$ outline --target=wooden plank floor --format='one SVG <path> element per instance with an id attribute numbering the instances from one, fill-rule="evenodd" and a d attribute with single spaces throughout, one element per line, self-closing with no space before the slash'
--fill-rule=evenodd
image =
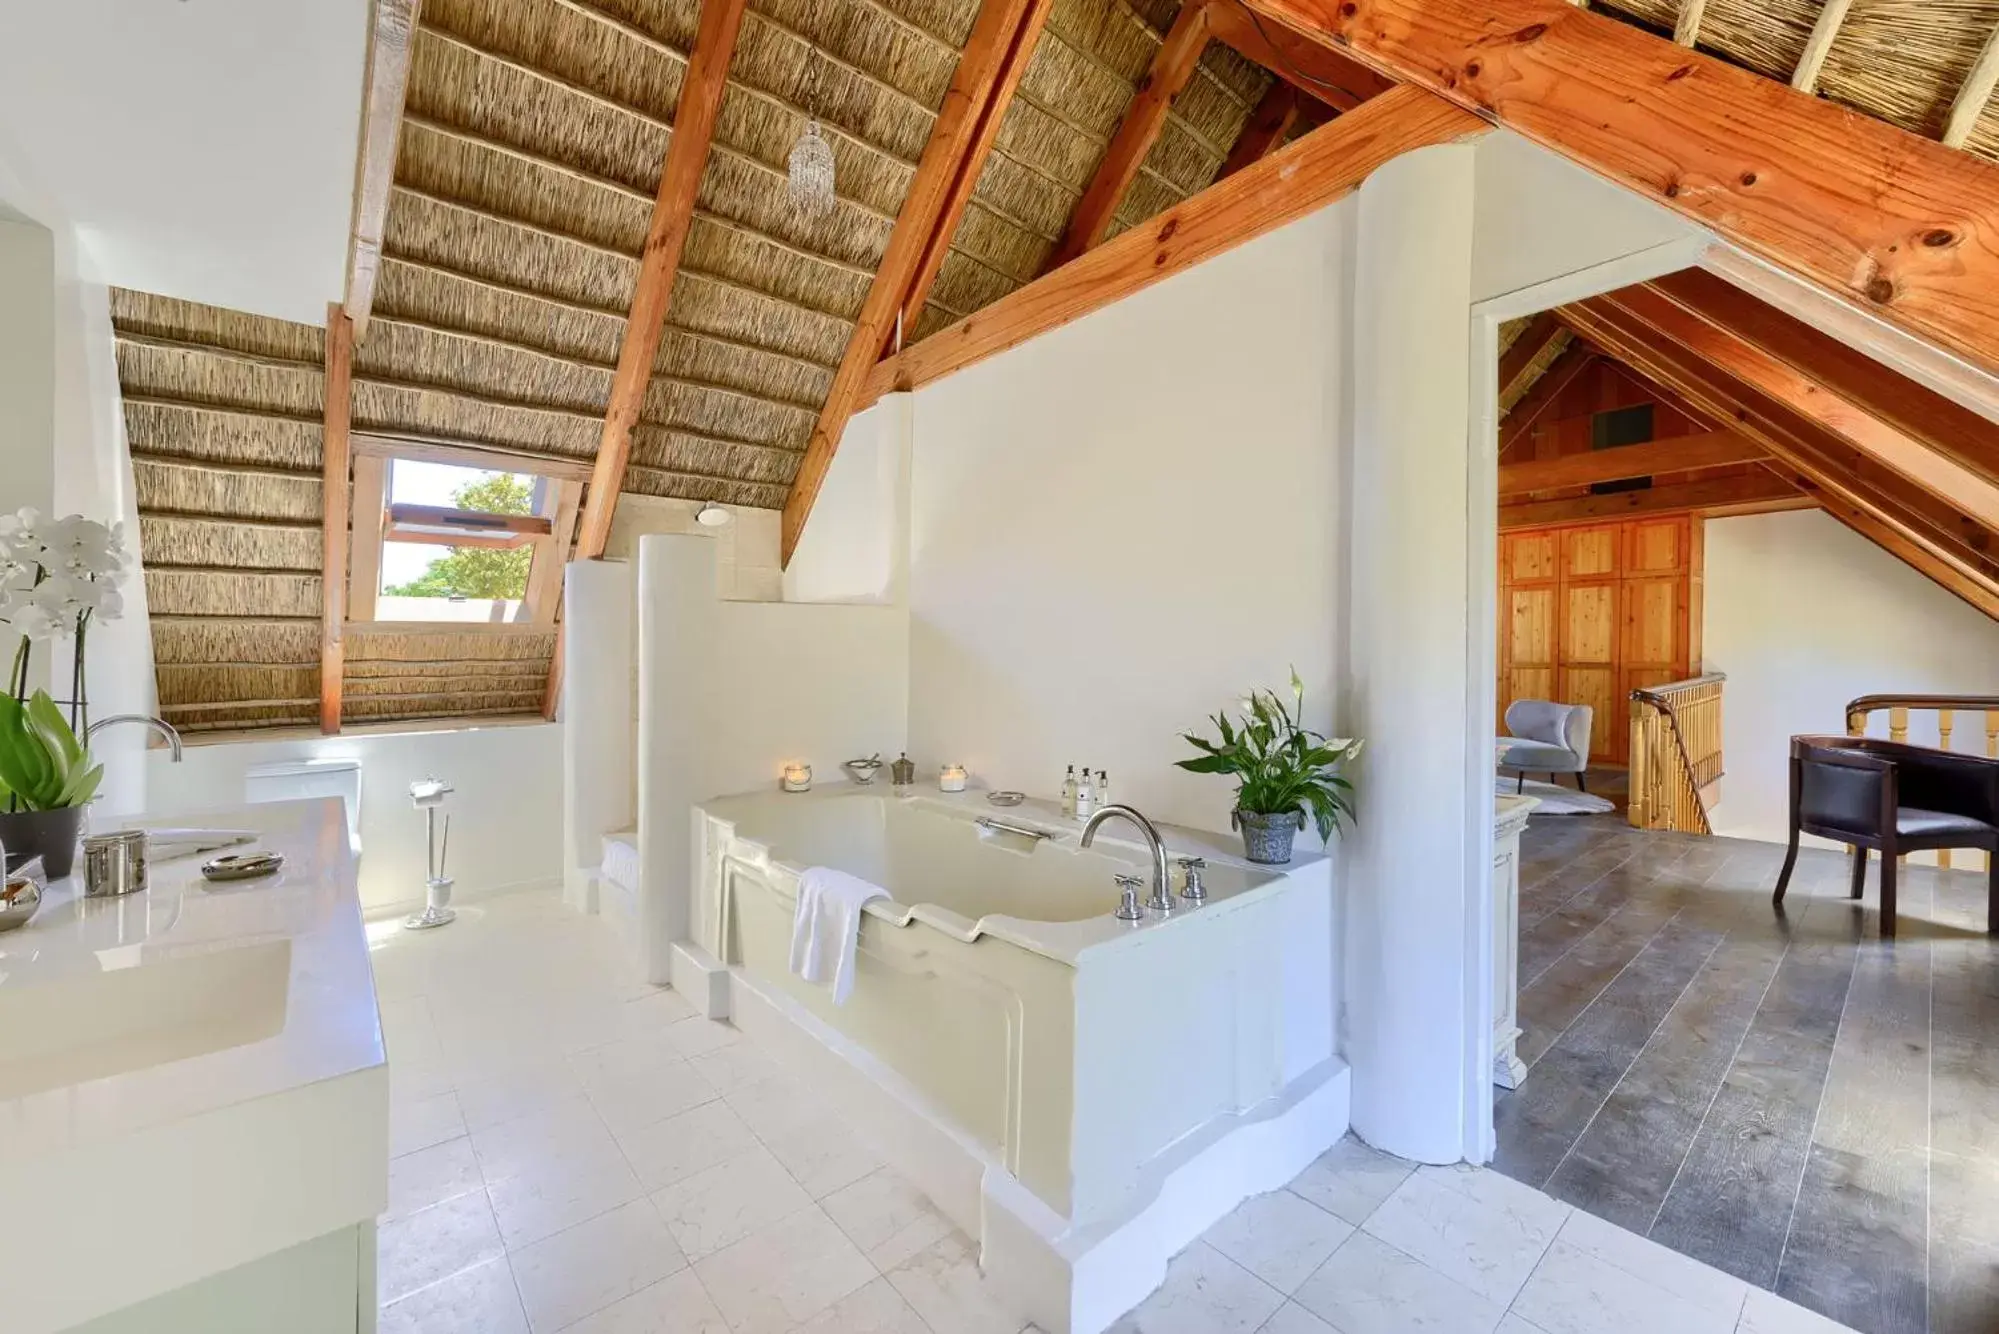
<path id="1" fill-rule="evenodd" d="M 1839 852 L 1804 851 L 1782 915 L 1769 902 L 1784 850 L 1770 844 L 1631 830 L 1617 815 L 1534 819 L 1522 840 L 1520 1054 L 1531 1068 L 1523 1084 L 1497 1102 L 1498 1170 L 1869 1334 L 1992 1334 L 1999 1329 L 1999 940 L 1984 935 L 1984 873 L 1909 867 L 1904 873 L 1898 938 L 1879 938 L 1874 875 L 1861 903 L 1846 898 L 1850 863 Z"/>

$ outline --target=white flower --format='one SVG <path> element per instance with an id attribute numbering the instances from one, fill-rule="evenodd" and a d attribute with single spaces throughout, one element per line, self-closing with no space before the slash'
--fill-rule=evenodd
<path id="1" fill-rule="evenodd" d="M 81 516 L 69 516 L 47 526 L 42 535 L 46 554 L 43 562 L 52 571 L 78 576 L 117 574 L 123 565 L 122 535 L 112 528 Z"/>
<path id="2" fill-rule="evenodd" d="M 44 642 L 58 638 L 67 633 L 73 624 L 60 618 L 39 602 L 25 600 L 15 606 L 9 614 L 8 623 L 19 634 L 32 642 Z"/>
<path id="3" fill-rule="evenodd" d="M 42 535 L 43 520 L 38 511 L 28 506 L 11 515 L 0 515 L 0 546 L 24 563 L 37 564 L 44 547 Z"/>
<path id="4" fill-rule="evenodd" d="M 119 585 L 108 580 L 98 580 L 93 583 L 99 599 L 94 609 L 94 619 L 101 621 L 111 621 L 121 619 L 124 609 L 124 601 L 122 590 Z"/>

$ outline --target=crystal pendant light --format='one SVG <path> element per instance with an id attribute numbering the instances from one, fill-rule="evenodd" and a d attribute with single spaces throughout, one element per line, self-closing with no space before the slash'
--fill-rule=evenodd
<path id="1" fill-rule="evenodd" d="M 809 217 L 823 217 L 832 211 L 835 201 L 835 162 L 831 147 L 823 136 L 816 119 L 808 119 L 805 128 L 789 153 L 789 193 L 793 206 Z"/>

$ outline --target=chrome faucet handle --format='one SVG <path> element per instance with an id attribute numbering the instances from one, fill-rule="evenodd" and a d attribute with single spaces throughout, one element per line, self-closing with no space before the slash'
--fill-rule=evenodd
<path id="1" fill-rule="evenodd" d="M 1115 915 L 1120 921 L 1143 921 L 1144 912 L 1140 905 L 1139 893 L 1146 883 L 1144 876 L 1118 874 L 1113 877 L 1121 892 L 1121 901 Z"/>
<path id="2" fill-rule="evenodd" d="M 1195 903 L 1206 901 L 1207 893 L 1201 876 L 1206 866 L 1205 859 L 1197 856 L 1188 856 L 1175 859 L 1184 876 L 1184 885 L 1180 896 Z"/>

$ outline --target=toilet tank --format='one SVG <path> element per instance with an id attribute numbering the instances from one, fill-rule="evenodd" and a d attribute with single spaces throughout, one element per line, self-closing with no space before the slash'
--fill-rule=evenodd
<path id="1" fill-rule="evenodd" d="M 359 829 L 361 786 L 361 765 L 357 759 L 309 759 L 251 765 L 245 776 L 245 799 L 252 804 L 339 796 L 344 803 L 352 851 L 358 859 L 361 852 Z"/>

